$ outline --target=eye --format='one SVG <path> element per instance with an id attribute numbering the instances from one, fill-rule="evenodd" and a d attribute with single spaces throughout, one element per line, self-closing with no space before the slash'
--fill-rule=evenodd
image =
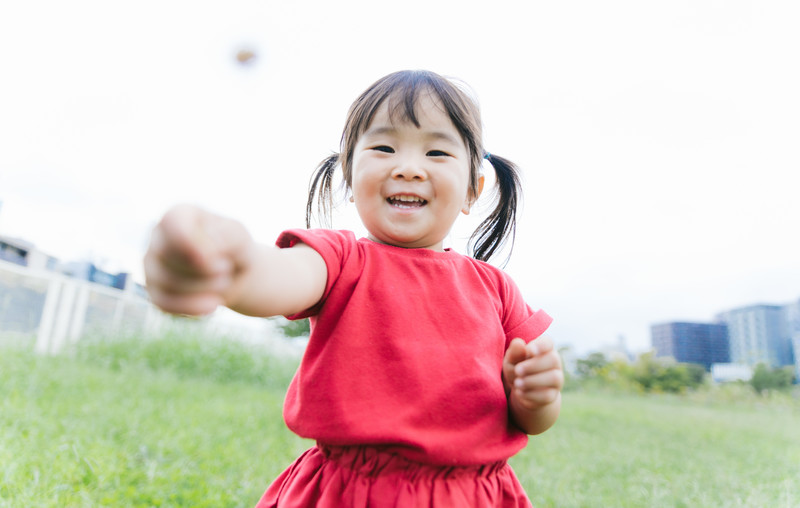
<path id="1" fill-rule="evenodd" d="M 372 148 L 370 149 L 373 150 L 380 151 L 386 153 L 393 153 L 395 152 L 393 148 L 389 146 L 384 145 L 380 145 Z"/>
<path id="2" fill-rule="evenodd" d="M 430 150 L 432 151 L 428 151 L 426 155 L 428 156 L 437 157 L 445 157 L 450 156 L 450 154 L 440 150 Z"/>

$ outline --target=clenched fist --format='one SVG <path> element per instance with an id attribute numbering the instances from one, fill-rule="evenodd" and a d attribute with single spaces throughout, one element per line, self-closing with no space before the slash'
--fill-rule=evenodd
<path id="1" fill-rule="evenodd" d="M 167 212 L 153 231 L 150 244 L 144 259 L 145 274 L 148 291 L 154 304 L 171 313 L 191 315 L 202 315 L 211 313 L 220 305 L 226 305 L 229 294 L 234 287 L 237 274 L 247 269 L 252 257 L 255 244 L 242 224 L 189 205 L 179 205 Z"/>
<path id="2" fill-rule="evenodd" d="M 503 360 L 503 378 L 512 414 L 518 425 L 529 433 L 539 433 L 552 425 L 560 409 L 560 393 L 564 383 L 564 376 L 560 357 L 551 338 L 545 335 L 526 344 L 524 340 L 516 338 L 511 341 Z"/>

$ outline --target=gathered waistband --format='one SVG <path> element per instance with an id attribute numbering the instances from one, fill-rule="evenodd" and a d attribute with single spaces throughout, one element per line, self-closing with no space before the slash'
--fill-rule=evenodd
<path id="1" fill-rule="evenodd" d="M 303 454 L 270 485 L 256 508 L 298 508 L 312 506 L 319 508 L 396 508 L 401 507 L 439 508 L 466 507 L 531 508 L 531 504 L 510 465 L 505 461 L 482 465 L 453 466 L 418 462 L 403 456 L 395 446 L 340 446 L 319 443 Z"/>
<path id="2" fill-rule="evenodd" d="M 507 461 L 503 460 L 489 464 L 469 465 L 447 465 L 426 463 L 412 460 L 397 452 L 397 447 L 391 446 L 362 445 L 342 446 L 331 445 L 317 442 L 316 446 L 326 458 L 362 476 L 369 477 L 390 474 L 399 474 L 410 480 L 417 478 L 431 477 L 448 478 L 465 475 L 476 478 L 481 477 L 490 477 L 507 467 Z"/>

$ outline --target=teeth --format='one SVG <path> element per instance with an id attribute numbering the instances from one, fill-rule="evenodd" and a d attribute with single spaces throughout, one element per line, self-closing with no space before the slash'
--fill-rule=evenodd
<path id="1" fill-rule="evenodd" d="M 420 202 L 424 201 L 424 200 L 416 196 L 398 195 L 396 196 L 392 196 L 390 199 L 398 201 L 409 202 Z"/>
<path id="2" fill-rule="evenodd" d="M 426 205 L 427 201 L 417 196 L 409 195 L 394 195 L 387 198 L 387 202 L 391 204 L 392 206 L 400 208 L 418 208 Z"/>

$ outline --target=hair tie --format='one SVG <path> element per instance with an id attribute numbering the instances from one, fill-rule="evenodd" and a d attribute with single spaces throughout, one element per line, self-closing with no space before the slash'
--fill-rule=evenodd
<path id="1" fill-rule="evenodd" d="M 490 160 L 491 155 L 492 154 L 487 151 L 484 155 L 483 158 L 487 160 Z"/>

